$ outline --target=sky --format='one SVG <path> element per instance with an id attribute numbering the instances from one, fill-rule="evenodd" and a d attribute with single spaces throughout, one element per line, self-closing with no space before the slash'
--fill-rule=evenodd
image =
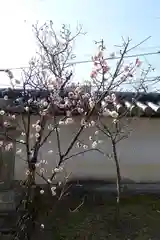
<path id="1" fill-rule="evenodd" d="M 130 53 L 131 54 L 135 54 L 147 52 L 155 52 L 160 50 L 160 33 L 159 29 L 160 21 L 160 1 L 156 0 L 136 0 L 132 1 L 124 0 L 48 0 L 0 0 L 1 4 L 0 13 L 0 27 L 1 31 L 0 46 L 0 68 L 14 68 L 27 66 L 29 59 L 34 55 L 36 46 L 32 30 L 32 25 L 38 20 L 43 23 L 48 20 L 52 20 L 56 28 L 59 29 L 63 23 L 69 24 L 74 33 L 78 23 L 81 24 L 86 35 L 78 38 L 75 46 L 76 60 L 90 60 L 96 49 L 94 42 L 95 40 L 100 41 L 103 37 L 106 47 L 106 55 L 114 51 L 117 52 L 115 45 L 121 45 L 122 41 L 122 36 L 125 38 L 129 37 L 132 39 L 131 46 L 133 46 L 151 35 L 151 38 L 141 46 Z M 77 81 L 82 80 L 90 80 L 89 76 L 92 68 L 92 64 L 78 64 L 75 69 L 75 75 L 74 77 Z M 145 63 L 147 61 L 155 67 L 154 75 L 160 75 L 160 68 L 159 64 L 160 60 L 160 55 L 154 55 L 145 57 L 140 59 Z M 0 86 L 3 86 L 9 83 L 8 79 L 2 72 L 0 75 Z M 19 78 L 21 73 L 17 70 L 13 70 L 15 77 Z M 114 63 L 108 63 L 112 65 Z"/>

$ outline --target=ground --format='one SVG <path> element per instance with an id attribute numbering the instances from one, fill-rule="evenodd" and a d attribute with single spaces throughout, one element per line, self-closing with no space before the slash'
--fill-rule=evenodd
<path id="1" fill-rule="evenodd" d="M 114 240 L 118 239 L 127 240 L 150 240 L 148 239 L 156 240 L 160 239 L 160 198 L 157 196 L 143 196 L 134 196 L 125 198 L 121 200 L 120 213 L 120 220 L 116 223 L 115 217 L 116 209 L 115 200 L 112 198 L 107 199 L 106 197 L 101 198 L 100 196 L 96 197 L 96 200 L 87 199 L 83 206 L 77 211 L 71 212 L 78 204 L 78 198 L 75 200 L 71 199 L 68 203 L 64 201 L 59 207 L 56 207 L 57 214 L 50 216 L 49 224 L 45 224 L 45 228 L 41 232 L 41 237 L 44 236 L 46 240 L 47 240 L 47 235 L 48 239 L 65 240 L 103 240 L 107 239 Z M 72 206 L 72 210 L 66 210 L 68 206 Z M 50 234 L 48 236 L 47 232 Z"/>
<path id="2" fill-rule="evenodd" d="M 160 194 L 139 194 L 133 195 L 130 193 L 123 193 L 120 203 L 119 219 L 116 219 L 116 196 L 109 194 L 106 192 L 99 192 L 73 191 L 69 196 L 65 197 L 62 201 L 54 202 L 53 198 L 45 198 L 45 194 L 38 197 L 37 207 L 41 212 L 40 216 L 37 220 L 36 232 L 33 234 L 32 239 L 44 240 L 103 240 L 107 239 L 114 240 L 160 240 Z M 74 210 L 83 202 L 84 202 L 78 210 Z M 44 223 L 44 228 L 39 227 Z M 50 211 L 46 212 L 46 207 Z M 49 208 L 47 207 L 51 204 Z"/>

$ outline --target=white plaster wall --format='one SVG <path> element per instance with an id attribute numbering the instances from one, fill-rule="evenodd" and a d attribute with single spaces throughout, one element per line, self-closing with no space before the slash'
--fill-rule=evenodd
<path id="1" fill-rule="evenodd" d="M 132 130 L 130 136 L 126 139 L 121 141 L 118 146 L 118 152 L 121 169 L 121 174 L 123 178 L 127 180 L 140 181 L 160 181 L 160 119 L 141 118 L 141 119 L 132 120 L 129 126 L 129 129 Z M 65 167 L 66 174 L 71 174 L 70 177 L 75 178 L 107 179 L 113 179 L 116 177 L 115 166 L 114 162 L 108 159 L 101 154 L 92 150 L 91 152 L 72 158 L 66 162 Z M 55 166 L 58 159 L 57 151 L 57 147 L 55 135 L 53 133 L 49 139 L 52 143 L 47 143 L 42 147 L 40 152 L 39 159 L 44 159 L 48 161 L 48 163 L 45 167 L 47 170 L 46 177 L 50 177 L 51 171 Z M 75 134 L 79 126 L 79 120 L 77 119 L 75 123 L 71 125 L 63 126 L 61 128 L 60 134 L 62 151 L 65 151 L 71 140 Z M 18 156 L 16 156 L 15 167 L 15 179 L 25 179 L 25 173 L 26 163 Z M 102 150 L 107 153 L 111 153 L 111 145 L 109 140 L 101 133 L 99 138 L 105 141 L 100 146 Z M 91 128 L 87 128 L 82 134 L 80 138 L 85 144 L 90 143 L 88 139 L 91 134 L 92 136 L 96 129 Z M 79 151 L 81 149 L 74 148 L 71 153 Z M 48 154 L 48 150 L 54 149 L 53 154 Z M 35 122 L 37 117 L 33 116 L 32 122 Z M 38 179 L 38 183 L 42 181 L 41 179 Z M 106 122 L 109 123 L 106 117 Z M 17 145 L 18 149 L 20 147 Z M 47 133 L 47 130 L 44 132 Z"/>

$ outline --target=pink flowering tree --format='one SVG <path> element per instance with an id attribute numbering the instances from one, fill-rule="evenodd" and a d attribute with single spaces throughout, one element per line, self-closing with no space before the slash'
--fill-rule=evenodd
<path id="1" fill-rule="evenodd" d="M 70 30 L 64 25 L 59 33 L 55 32 L 53 24 L 51 21 L 40 27 L 36 23 L 33 27 L 38 46 L 38 54 L 29 63 L 29 68 L 23 70 L 22 79 L 16 81 L 10 73 L 11 85 L 11 90 L 3 96 L 7 101 L 9 93 L 14 95 L 17 85 L 22 87 L 21 96 L 16 98 L 15 105 L 1 110 L 2 122 L 6 129 L 5 134 L 9 141 L 5 150 L 11 150 L 13 141 L 17 146 L 16 154 L 25 162 L 27 167 L 25 180 L 20 184 L 24 186 L 24 193 L 17 209 L 18 211 L 22 203 L 25 204 L 25 216 L 20 214 L 17 224 L 17 229 L 13 239 L 19 239 L 23 238 L 30 239 L 37 225 L 45 229 L 44 223 L 39 221 L 39 216 L 43 207 L 38 204 L 38 199 L 47 192 L 47 197 L 49 196 L 53 199 L 52 203 L 59 200 L 67 194 L 68 187 L 67 184 L 69 177 L 65 177 L 62 182 L 56 181 L 57 175 L 64 172 L 65 168 L 64 163 L 73 157 L 83 154 L 89 151 L 96 151 L 108 157 L 108 153 L 101 151 L 100 145 L 102 141 L 98 137 L 98 131 L 102 132 L 110 138 L 112 142 L 114 158 L 116 164 L 117 174 L 117 182 L 118 200 L 120 195 L 120 169 L 116 153 L 116 148 L 117 140 L 109 128 L 101 124 L 101 118 L 102 114 L 109 116 L 113 119 L 114 128 L 118 131 L 113 133 L 120 136 L 120 131 L 118 127 L 120 117 L 117 110 L 112 109 L 108 110 L 106 107 L 109 101 L 116 102 L 115 95 L 110 94 L 124 83 L 133 79 L 136 69 L 140 67 L 141 63 L 138 58 L 134 64 L 124 65 L 124 58 L 127 53 L 130 40 L 124 43 L 118 60 L 116 65 L 115 70 L 111 71 L 109 64 L 105 59 L 104 54 L 104 50 L 101 46 L 98 53 L 93 59 L 94 67 L 91 73 L 91 81 L 94 88 L 94 92 L 90 91 L 86 92 L 83 86 L 73 86 L 72 81 L 72 63 L 70 62 L 75 56 L 73 53 L 73 45 L 76 38 L 83 33 L 81 28 L 77 30 L 76 34 L 73 36 Z M 50 135 L 54 135 L 58 151 L 58 159 L 56 164 L 53 168 L 50 176 L 46 173 L 45 168 L 48 159 L 41 159 L 41 150 L 46 143 L 50 144 L 50 149 L 48 153 L 52 154 L 55 150 L 50 142 Z M 65 151 L 62 150 L 61 135 L 61 126 L 73 124 L 78 114 L 81 118 L 79 128 L 69 143 Z M 80 136 L 86 128 L 97 127 L 96 136 L 96 140 L 93 135 L 89 137 L 90 144 L 81 141 Z M 10 125 L 15 125 L 21 134 L 19 138 L 11 136 L 6 132 Z M 48 190 L 38 187 L 36 180 L 37 176 L 44 180 Z M 48 205 L 44 212 L 50 212 L 51 205 Z M 72 155 L 72 149 L 77 147 L 77 152 Z"/>
<path id="2" fill-rule="evenodd" d="M 90 138 L 93 142 L 94 147 L 100 146 L 103 141 L 96 136 L 104 135 L 106 139 L 109 139 L 111 146 L 111 152 L 103 152 L 107 160 L 113 160 L 115 164 L 116 170 L 117 206 L 116 219 L 119 214 L 119 208 L 120 198 L 122 190 L 121 181 L 122 180 L 119 159 L 117 148 L 119 142 L 128 137 L 129 137 L 131 130 L 129 126 L 131 122 L 131 118 L 130 117 L 136 114 L 139 116 L 140 112 L 137 112 L 134 103 L 140 104 L 139 105 L 145 112 L 146 106 L 141 105 L 138 101 L 141 92 L 145 92 L 146 93 L 148 89 L 148 84 L 147 77 L 150 72 L 154 70 L 150 64 L 147 69 L 142 70 L 142 61 L 138 58 L 132 62 L 128 64 L 125 60 L 125 54 L 129 52 L 128 47 L 130 42 L 128 39 L 128 43 L 124 42 L 124 47 L 125 51 L 120 50 L 121 59 L 117 61 L 116 69 L 114 72 L 110 67 L 106 57 L 105 59 L 105 47 L 101 44 L 97 55 L 93 57 L 93 69 L 91 73 L 92 84 L 95 88 L 99 96 L 107 90 L 107 93 L 101 102 L 95 125 L 97 129 L 94 134 L 97 138 L 90 136 Z M 135 95 L 132 103 L 127 101 L 125 103 L 125 107 L 117 96 L 116 91 L 125 85 L 129 84 L 134 90 Z M 113 52 L 108 59 L 112 59 L 117 58 Z M 152 79 L 152 83 L 156 82 L 156 79 Z M 92 102 L 92 106 L 94 106 L 95 102 Z M 106 117 L 109 119 L 106 121 Z"/>

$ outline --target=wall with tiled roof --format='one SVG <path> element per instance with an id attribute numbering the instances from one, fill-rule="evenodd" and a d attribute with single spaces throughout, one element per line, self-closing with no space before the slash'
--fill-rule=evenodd
<path id="1" fill-rule="evenodd" d="M 134 113 L 133 109 L 141 116 L 149 116 L 149 118 L 133 118 L 129 125 L 130 136 L 118 144 L 118 156 L 120 161 L 122 178 L 127 181 L 146 182 L 155 182 L 160 181 L 160 174 L 159 176 L 160 168 L 160 146 L 159 141 L 160 137 L 159 118 L 150 118 L 151 116 L 160 117 L 160 94 L 157 93 L 141 94 L 132 93 L 122 92 L 117 92 L 115 101 L 113 102 L 106 101 L 106 107 L 110 109 L 114 108 L 117 111 L 122 111 L 123 108 L 127 109 L 129 113 Z M 92 151 L 78 157 L 72 157 L 66 164 L 66 170 L 68 174 L 71 173 L 71 178 L 76 179 L 82 179 L 91 178 L 89 179 L 115 180 L 116 176 L 115 166 L 114 162 L 97 152 Z M 53 134 L 47 143 L 41 149 L 40 157 L 48 161 L 48 163 L 45 167 L 47 170 L 46 176 L 50 176 L 51 169 L 56 165 L 57 158 L 56 141 L 54 134 Z M 80 123 L 80 117 L 76 116 L 74 124 L 62 126 L 60 136 L 61 138 L 62 150 L 66 149 L 70 141 L 76 133 Z M 19 180 L 25 178 L 26 164 L 17 154 L 15 164 L 15 173 L 14 178 Z M 89 145 L 89 136 L 94 134 L 96 128 L 86 128 L 80 138 L 84 143 Z M 110 141 L 100 134 L 99 139 L 104 140 L 100 147 L 105 153 L 111 153 L 111 146 Z M 15 96 L 7 94 L 12 103 L 17 99 L 21 91 L 19 90 L 14 92 Z M 33 115 L 31 121 L 31 125 L 37 121 L 38 117 L 39 116 Z M 109 118 L 105 118 L 106 124 L 113 120 Z M 2 102 L 0 102 L 0 106 L 3 104 L 8 102 L 1 98 Z M 81 150 L 75 147 L 72 152 L 73 153 Z M 23 148 L 22 144 L 20 145 L 17 144 L 17 148 Z M 50 154 L 47 152 L 51 149 L 55 150 Z M 2 98 L 7 93 L 3 91 Z M 20 125 L 20 116 L 17 120 Z M 46 133 L 49 129 L 45 129 Z M 38 182 L 42 182 L 39 178 Z"/>
<path id="2" fill-rule="evenodd" d="M 119 142 L 117 146 L 119 160 L 120 162 L 122 178 L 126 181 L 147 182 L 155 182 L 160 181 L 160 140 L 160 130 L 159 126 L 160 122 L 159 118 L 133 118 L 127 127 L 124 128 L 127 136 L 129 131 L 129 137 Z M 100 153 L 93 150 L 87 153 L 72 158 L 66 162 L 64 174 L 68 175 L 69 173 L 72 179 L 90 179 L 113 180 L 115 183 L 116 174 L 116 170 L 114 161 L 105 157 Z M 47 171 L 45 174 L 46 177 L 50 176 L 52 168 L 56 167 L 57 157 L 58 156 L 57 143 L 53 133 L 46 144 L 45 143 L 40 152 L 40 159 L 45 159 L 49 163 L 44 166 Z M 66 150 L 71 140 L 75 135 L 80 124 L 80 117 L 77 116 L 74 123 L 69 125 L 62 125 L 60 131 L 61 146 L 62 152 Z M 15 179 L 24 179 L 25 177 L 26 164 L 17 154 L 15 164 Z M 104 142 L 97 146 L 106 153 L 112 153 L 110 140 L 102 134 L 100 132 L 98 138 Z M 86 128 L 79 139 L 90 147 L 91 143 L 89 136 L 94 136 L 94 132 L 98 129 L 94 128 Z M 82 148 L 77 148 L 76 144 L 70 154 L 85 150 Z M 39 116 L 32 116 L 32 124 L 36 122 Z M 105 118 L 106 124 L 109 125 L 112 120 L 111 118 Z M 17 143 L 17 148 L 23 148 L 23 144 L 19 145 Z M 62 174 L 59 174 L 58 179 L 61 179 Z M 44 181 L 39 179 L 37 180 L 42 183 Z M 49 130 L 46 129 L 46 135 Z M 52 153 L 48 152 L 52 149 Z M 22 154 L 23 158 L 26 155 Z M 38 167 L 37 171 L 39 171 Z"/>
<path id="3" fill-rule="evenodd" d="M 106 101 L 106 109 L 117 111 L 120 114 L 127 113 L 127 115 L 129 115 L 134 116 L 134 115 L 150 117 L 160 117 L 160 94 L 158 93 L 137 93 L 139 94 L 132 92 L 115 92 L 116 97 L 115 101 Z M 0 99 L 2 99 L 6 94 L 8 97 L 9 101 L 5 104 L 8 111 L 17 112 L 21 112 L 24 110 L 23 106 L 27 100 L 27 97 L 22 94 L 23 91 L 20 89 L 11 90 L 7 89 L 1 89 L 0 92 Z M 50 93 L 46 91 L 42 91 L 28 90 L 29 93 L 31 97 L 36 99 L 47 98 L 48 94 Z M 66 110 L 65 109 L 57 107 L 57 114 L 62 114 Z M 61 96 L 68 96 L 68 92 L 67 91 L 66 91 L 61 92 Z M 33 112 L 36 113 L 36 106 L 33 105 Z M 0 107 L 4 107 L 1 100 Z"/>

